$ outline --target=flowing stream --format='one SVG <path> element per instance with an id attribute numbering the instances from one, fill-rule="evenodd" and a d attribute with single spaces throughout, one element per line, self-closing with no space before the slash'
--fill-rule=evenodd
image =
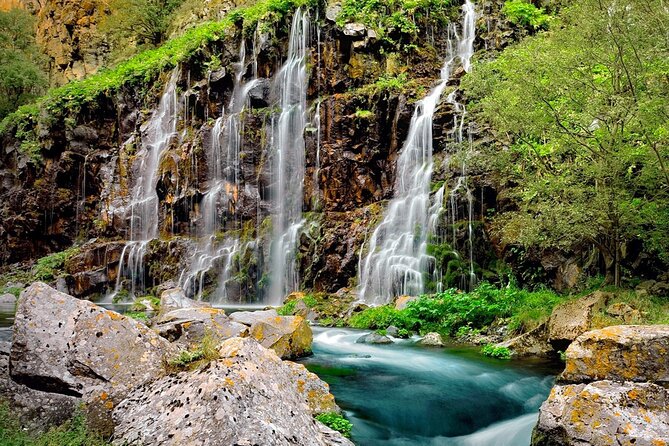
<path id="1" fill-rule="evenodd" d="M 353 439 L 357 444 L 380 446 L 386 445 L 493 446 L 529 446 L 532 429 L 536 422 L 540 405 L 548 395 L 557 371 L 553 364 L 533 361 L 506 361 L 484 358 L 470 348 L 455 348 L 439 349 L 416 346 L 414 340 L 399 340 L 393 345 L 357 344 L 356 340 L 367 332 L 348 329 L 314 328 L 313 356 L 302 361 L 307 367 L 329 383 L 337 401 L 353 424 Z"/>

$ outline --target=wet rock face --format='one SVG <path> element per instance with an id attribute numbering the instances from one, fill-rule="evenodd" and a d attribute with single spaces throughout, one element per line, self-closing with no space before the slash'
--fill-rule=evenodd
<path id="1" fill-rule="evenodd" d="M 533 434 L 532 446 L 565 446 L 644 445 L 652 446 L 666 444 L 669 440 L 669 392 L 666 387 L 669 380 L 669 326 L 615 326 L 589 332 L 578 337 L 566 350 L 566 367 L 546 402 L 542 405 L 538 422 Z"/>
<path id="2" fill-rule="evenodd" d="M 221 345 L 221 359 L 202 369 L 165 377 L 135 390 L 113 413 L 117 427 L 114 432 L 114 445 L 132 444 L 171 445 L 196 444 L 231 444 L 316 445 L 353 445 L 341 436 L 313 419 L 314 412 L 309 406 L 304 394 L 299 391 L 300 383 L 293 380 L 293 367 L 281 361 L 277 355 L 251 339 L 232 338 Z"/>

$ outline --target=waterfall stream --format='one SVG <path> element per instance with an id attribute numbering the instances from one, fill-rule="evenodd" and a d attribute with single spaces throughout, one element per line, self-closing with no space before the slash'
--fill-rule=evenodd
<path id="1" fill-rule="evenodd" d="M 441 213 L 444 194 L 443 186 L 435 195 L 431 205 L 430 200 L 430 188 L 433 169 L 433 138 L 432 131 L 434 114 L 445 88 L 451 77 L 453 70 L 459 63 L 467 72 L 470 68 L 470 60 L 473 53 L 474 27 L 476 16 L 474 5 L 468 0 L 463 5 L 462 31 L 460 37 L 454 26 L 450 26 L 446 59 L 441 72 L 441 80 L 428 96 L 418 103 L 412 117 L 409 132 L 397 162 L 394 197 L 389 204 L 382 221 L 374 231 L 367 245 L 367 253 L 363 259 L 362 249 L 359 270 L 359 298 L 370 304 L 384 304 L 397 295 L 418 295 L 424 291 L 424 273 L 434 270 L 434 259 L 427 254 L 428 236 L 434 231 L 437 219 Z M 448 96 L 455 103 L 455 94 Z"/>
<path id="2" fill-rule="evenodd" d="M 280 99 L 280 113 L 273 117 L 270 146 L 270 159 L 272 178 L 272 197 L 274 210 L 272 218 L 273 234 L 271 249 L 271 284 L 269 303 L 280 304 L 286 294 L 297 289 L 299 285 L 299 280 L 296 263 L 296 251 L 300 230 L 303 224 L 302 213 L 304 199 L 303 192 L 305 172 L 305 148 L 304 133 L 307 122 L 307 105 L 306 101 L 308 81 L 307 70 L 307 54 L 309 42 L 309 12 L 298 9 L 295 13 L 292 24 L 287 58 L 275 79 L 275 88 Z"/>

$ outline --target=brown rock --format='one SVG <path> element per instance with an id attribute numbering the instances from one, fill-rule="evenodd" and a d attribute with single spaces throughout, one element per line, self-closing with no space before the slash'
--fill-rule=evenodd
<path id="1" fill-rule="evenodd" d="M 549 341 L 555 350 L 560 350 L 564 351 L 571 342 L 579 336 L 592 328 L 592 320 L 594 315 L 605 307 L 607 302 L 612 296 L 610 293 L 606 293 L 597 291 L 589 295 L 579 299 L 567 302 L 555 308 L 550 317 L 548 324 L 548 337 Z"/>
<path id="2" fill-rule="evenodd" d="M 311 348 L 313 337 L 312 331 L 305 319 L 299 316 L 278 316 L 261 319 L 255 322 L 250 329 L 250 336 L 256 339 L 265 347 L 274 350 L 281 358 L 286 359 L 297 358 L 311 354 Z"/>
<path id="3" fill-rule="evenodd" d="M 548 343 L 547 338 L 548 332 L 546 322 L 532 330 L 519 336 L 496 345 L 508 348 L 512 351 L 512 355 L 518 357 L 525 357 L 530 356 L 547 357 L 553 355 L 555 352 L 552 346 Z"/>
<path id="4" fill-rule="evenodd" d="M 648 381 L 669 385 L 669 325 L 657 325 L 655 326 L 614 326 L 592 331 L 580 336 L 566 351 L 566 367 L 560 378 L 561 382 L 575 383 L 599 380 L 634 381 L 639 382 Z"/>

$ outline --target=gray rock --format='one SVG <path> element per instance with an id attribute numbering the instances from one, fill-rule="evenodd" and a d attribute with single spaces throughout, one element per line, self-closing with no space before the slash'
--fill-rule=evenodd
<path id="1" fill-rule="evenodd" d="M 579 299 L 567 302 L 555 308 L 550 317 L 548 324 L 548 339 L 555 350 L 565 350 L 569 344 L 579 336 L 592 328 L 592 320 L 594 315 L 605 308 L 608 300 L 613 296 L 609 293 L 597 291 L 589 295 Z"/>
<path id="2" fill-rule="evenodd" d="M 179 445 L 342 445 L 351 446 L 351 442 L 314 420 L 312 410 L 296 387 L 292 367 L 281 361 L 277 355 L 251 339 L 234 338 L 224 342 L 220 349 L 222 358 L 198 370 L 165 377 L 134 390 L 114 411 L 115 428 L 113 445 L 144 444 L 156 446 Z"/>
<path id="3" fill-rule="evenodd" d="M 622 325 L 591 331 L 581 336 L 567 349 L 565 370 L 560 377 L 560 381 L 574 383 L 601 380 L 634 381 L 648 381 L 669 385 L 669 325 L 641 326 L 630 326 Z"/>
<path id="4" fill-rule="evenodd" d="M 505 347 L 511 350 L 513 356 L 522 357 L 532 356 L 545 357 L 552 356 L 555 352 L 551 345 L 547 342 L 547 326 L 545 323 L 528 332 L 496 345 Z"/>
<path id="5" fill-rule="evenodd" d="M 373 332 L 362 336 L 356 340 L 356 343 L 377 344 L 390 344 L 395 343 L 391 339 L 386 336 Z"/>
<path id="6" fill-rule="evenodd" d="M 17 300 L 15 296 L 13 294 L 7 293 L 5 294 L 0 295 L 0 305 L 3 306 L 11 306 L 15 305 Z"/>
<path id="7" fill-rule="evenodd" d="M 433 332 L 428 333 L 421 339 L 420 344 L 427 346 L 442 347 L 444 346 L 443 340 L 440 334 Z"/>
<path id="8" fill-rule="evenodd" d="M 402 310 L 406 308 L 409 303 L 414 301 L 418 299 L 418 297 L 416 296 L 400 296 L 396 298 L 395 303 L 395 309 L 398 310 Z"/>
<path id="9" fill-rule="evenodd" d="M 367 34 L 367 29 L 365 25 L 361 23 L 346 23 L 343 30 L 344 35 L 351 37 L 363 37 Z"/>
<path id="10" fill-rule="evenodd" d="M 229 315 L 230 319 L 236 322 L 249 326 L 253 325 L 257 321 L 272 317 L 279 317 L 278 313 L 273 309 L 269 310 L 259 311 L 244 311 L 232 313 Z"/>
<path id="11" fill-rule="evenodd" d="M 391 325 L 386 328 L 386 333 L 388 336 L 397 337 L 399 333 L 399 329 L 396 327 Z"/>
<path id="12" fill-rule="evenodd" d="M 10 358 L 10 374 L 14 380 L 35 389 L 76 396 L 84 396 L 89 414 L 89 421 L 103 432 L 109 428 L 108 424 L 111 408 L 124 398 L 126 392 L 136 386 L 151 380 L 163 372 L 162 362 L 166 358 L 177 354 L 178 349 L 139 322 L 98 306 L 90 302 L 77 299 L 57 291 L 43 283 L 36 282 L 22 293 L 17 308 Z"/>
<path id="13" fill-rule="evenodd" d="M 326 7 L 326 19 L 332 22 L 335 22 L 341 11 L 341 4 L 340 2 L 336 2 L 334 3 L 329 3 Z"/>
<path id="14" fill-rule="evenodd" d="M 160 314 L 163 315 L 171 311 L 184 308 L 211 308 L 210 304 L 206 302 L 197 301 L 187 298 L 185 294 L 181 288 L 175 287 L 164 291 L 161 293 L 160 302 Z"/>
<path id="15" fill-rule="evenodd" d="M 249 90 L 248 95 L 254 107 L 262 108 L 270 105 L 271 83 L 269 79 L 259 78 L 255 82 L 252 88 Z"/>
<path id="16" fill-rule="evenodd" d="M 169 312 L 160 317 L 156 324 L 155 328 L 160 335 L 172 342 L 177 342 L 183 346 L 192 346 L 198 343 L 207 335 L 212 336 L 218 342 L 234 337 L 246 337 L 249 330 L 247 326 L 230 320 L 223 310 L 211 308 L 181 308 Z"/>
<path id="17" fill-rule="evenodd" d="M 592 383 L 555 386 L 546 402 L 542 405 L 538 423 L 533 433 L 532 446 L 578 446 L 641 445 L 645 446 L 666 445 L 669 440 L 669 390 L 651 383 L 620 383 L 609 381 L 600 381 Z"/>

